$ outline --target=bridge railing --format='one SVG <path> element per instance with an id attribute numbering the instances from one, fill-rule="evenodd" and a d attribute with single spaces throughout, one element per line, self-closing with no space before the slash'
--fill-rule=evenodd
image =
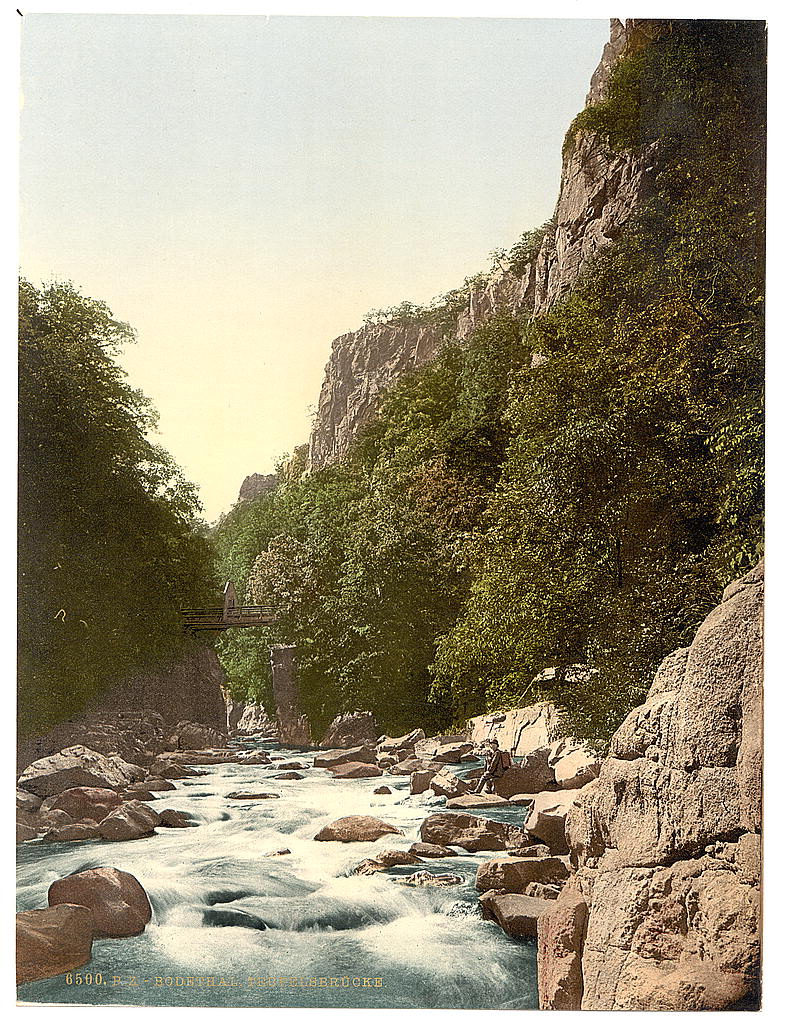
<path id="1" fill-rule="evenodd" d="M 271 606 L 253 605 L 237 606 L 225 610 L 223 606 L 181 609 L 180 615 L 190 621 L 208 622 L 223 621 L 229 621 L 233 619 L 250 618 L 270 618 L 274 616 L 274 610 Z"/>

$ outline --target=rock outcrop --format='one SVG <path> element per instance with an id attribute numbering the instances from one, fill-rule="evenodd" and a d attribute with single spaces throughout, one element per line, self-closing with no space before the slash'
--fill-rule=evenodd
<path id="1" fill-rule="evenodd" d="M 638 152 L 615 153 L 593 133 L 578 133 L 566 148 L 555 215 L 535 258 L 518 273 L 503 269 L 468 286 L 465 304 L 445 327 L 406 314 L 388 322 L 372 323 L 335 339 L 326 369 L 309 445 L 308 466 L 312 471 L 343 458 L 359 429 L 372 418 L 385 391 L 403 375 L 435 358 L 446 338 L 465 339 L 494 314 L 503 311 L 537 316 L 549 309 L 575 285 L 589 259 L 618 236 L 627 221 L 646 196 L 655 167 L 655 151 L 646 148 Z M 604 99 L 612 67 L 622 53 L 644 40 L 653 23 L 612 19 L 610 41 L 592 78 L 587 103 L 596 104 Z"/>
<path id="2" fill-rule="evenodd" d="M 51 977 L 86 964 L 91 958 L 95 923 L 92 913 L 87 907 L 63 903 L 49 908 L 26 911 L 16 914 L 16 971 L 17 985 Z"/>
<path id="3" fill-rule="evenodd" d="M 353 747 L 369 744 L 373 746 L 376 742 L 379 731 L 372 712 L 356 711 L 339 714 L 329 726 L 320 742 L 319 747 L 333 749 L 331 748 Z"/>
<path id="4" fill-rule="evenodd" d="M 298 746 L 309 746 L 312 742 L 310 723 L 307 717 L 301 710 L 296 668 L 295 647 L 286 645 L 275 645 L 270 648 L 270 659 L 272 675 L 273 692 L 277 713 L 277 726 L 278 736 L 283 744 Z"/>
<path id="5" fill-rule="evenodd" d="M 279 482 L 277 474 L 265 474 L 253 473 L 246 477 L 240 487 L 238 498 L 239 502 L 250 500 L 271 492 L 276 488 Z"/>
<path id="6" fill-rule="evenodd" d="M 763 569 L 761 565 L 725 590 L 723 599 L 702 624 L 689 648 L 672 653 L 660 666 L 645 703 L 632 711 L 618 729 L 597 779 L 574 793 L 576 802 L 566 816 L 566 834 L 576 875 L 543 918 L 539 936 L 540 1000 L 543 1008 L 603 1009 L 723 1010 L 743 1002 L 755 1006 L 759 979 L 760 860 L 762 736 L 761 718 Z"/>

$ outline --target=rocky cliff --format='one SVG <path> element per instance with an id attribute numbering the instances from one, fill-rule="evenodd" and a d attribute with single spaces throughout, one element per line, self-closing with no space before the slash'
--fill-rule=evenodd
<path id="1" fill-rule="evenodd" d="M 631 712 L 617 731 L 596 781 L 585 787 L 567 817 L 566 831 L 576 874 L 539 925 L 539 989 L 542 1009 L 716 1010 L 757 1006 L 759 974 L 760 865 L 762 744 L 763 569 L 762 565 L 725 590 L 722 602 L 704 621 L 690 647 L 673 653 L 660 666 L 645 703 Z"/>
<path id="2" fill-rule="evenodd" d="M 630 153 L 614 153 L 594 133 L 579 133 L 565 151 L 559 193 L 554 218 L 537 255 L 519 274 L 500 270 L 484 281 L 468 286 L 465 305 L 446 326 L 425 322 L 415 316 L 366 326 L 335 339 L 325 373 L 309 447 L 308 466 L 313 470 L 343 458 L 357 432 L 373 415 L 385 390 L 405 373 L 433 359 L 446 338 L 464 339 L 498 311 L 538 316 L 565 295 L 576 282 L 586 262 L 604 246 L 614 240 L 646 194 L 654 171 L 655 152 L 652 148 Z M 596 104 L 604 100 L 613 64 L 626 49 L 640 44 L 652 27 L 651 22 L 612 19 L 610 40 L 591 81 L 587 104 Z"/>
<path id="3" fill-rule="evenodd" d="M 250 500 L 259 496 L 270 492 L 275 489 L 279 482 L 277 474 L 264 474 L 254 473 L 245 478 L 239 490 L 238 501 Z"/>

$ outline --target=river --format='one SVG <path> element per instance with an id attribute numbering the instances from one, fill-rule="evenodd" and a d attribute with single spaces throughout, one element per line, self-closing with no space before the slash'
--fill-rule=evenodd
<path id="1" fill-rule="evenodd" d="M 409 849 L 425 816 L 440 809 L 445 800 L 409 794 L 409 776 L 337 781 L 326 770 L 309 768 L 301 780 L 272 780 L 273 771 L 260 766 L 226 764 L 200 767 L 205 774 L 175 782 L 176 790 L 160 794 L 154 805 L 187 812 L 199 827 L 159 830 L 155 837 L 128 842 L 28 843 L 18 846 L 18 911 L 45 907 L 50 883 L 68 874 L 99 866 L 112 866 L 135 875 L 148 893 L 154 916 L 142 936 L 94 940 L 92 961 L 74 972 L 19 987 L 21 1001 L 145 1005 L 537 1009 L 535 941 L 509 939 L 498 926 L 481 918 L 473 882 L 478 864 L 493 853 L 467 854 L 365 876 L 352 875 L 355 865 L 383 849 Z M 315 842 L 312 837 L 327 823 L 350 813 L 379 817 L 405 832 L 370 843 Z M 464 884 L 446 888 L 408 887 L 395 879 L 421 869 L 462 875 Z M 243 802 L 226 798 L 234 790 L 278 792 L 281 799 Z M 314 755 L 268 744 L 265 748 L 309 764 Z M 521 824 L 520 808 L 484 815 Z M 391 787 L 391 795 L 373 795 L 381 784 Z M 292 852 L 282 856 L 265 856 L 285 847 Z"/>

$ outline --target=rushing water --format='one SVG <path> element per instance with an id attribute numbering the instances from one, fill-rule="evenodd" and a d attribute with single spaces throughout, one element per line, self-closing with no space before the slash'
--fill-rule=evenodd
<path id="1" fill-rule="evenodd" d="M 201 776 L 177 781 L 176 790 L 160 794 L 157 804 L 187 812 L 200 827 L 159 830 L 155 837 L 128 842 L 26 843 L 19 847 L 18 910 L 46 907 L 50 883 L 68 874 L 99 866 L 113 866 L 136 876 L 149 894 L 154 916 L 142 936 L 95 940 L 91 962 L 71 973 L 19 987 L 19 999 L 33 1002 L 216 1006 L 288 1006 L 466 1008 L 537 1008 L 536 955 L 533 940 L 512 940 L 496 925 L 481 919 L 473 883 L 478 863 L 494 854 L 463 855 L 361 877 L 351 873 L 355 864 L 382 849 L 406 849 L 418 839 L 421 820 L 445 801 L 410 795 L 408 776 L 339 781 L 323 770 L 310 768 L 301 780 L 274 780 L 265 766 L 206 765 Z M 393 824 L 404 832 L 372 843 L 313 842 L 313 836 L 327 823 L 349 814 L 369 814 Z M 395 880 L 423 868 L 462 875 L 464 884 L 447 888 L 410 887 Z M 226 799 L 233 790 L 278 792 L 281 799 L 246 802 Z M 510 809 L 487 816 L 519 822 L 521 811 Z M 273 748 L 308 764 L 313 755 Z M 372 794 L 383 783 L 392 789 L 392 795 Z M 284 856 L 264 856 L 284 847 L 292 852 Z"/>

